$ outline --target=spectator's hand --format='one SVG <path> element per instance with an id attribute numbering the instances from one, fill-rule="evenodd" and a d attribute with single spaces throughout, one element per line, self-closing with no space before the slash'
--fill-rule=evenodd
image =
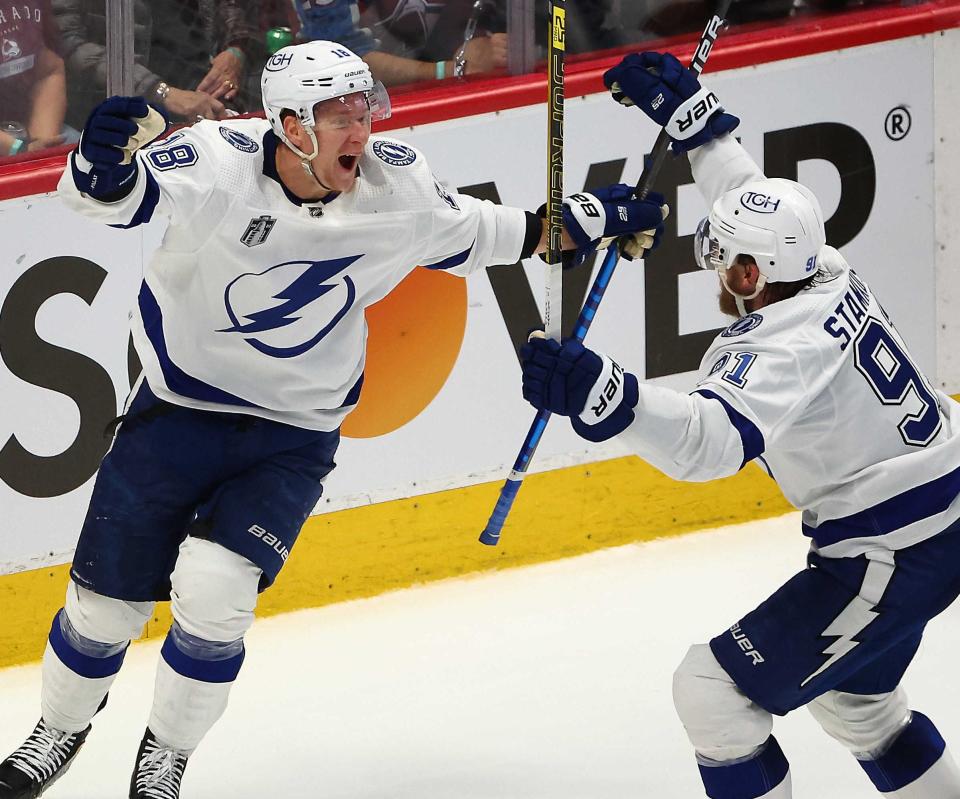
<path id="1" fill-rule="evenodd" d="M 464 54 L 467 75 L 482 73 L 506 67 L 508 58 L 508 41 L 506 33 L 495 33 L 488 36 L 476 37 L 470 40 L 465 47 Z"/>
<path id="2" fill-rule="evenodd" d="M 180 117 L 191 123 L 196 122 L 200 118 L 221 120 L 227 116 L 225 106 L 220 101 L 205 93 L 175 88 L 171 87 L 165 101 L 166 110 L 172 114 Z"/>
<path id="3" fill-rule="evenodd" d="M 58 147 L 64 143 L 64 135 L 56 135 L 58 136 L 44 137 L 31 140 L 27 146 L 27 151 L 32 152 L 49 148 Z"/>
<path id="4" fill-rule="evenodd" d="M 5 157 L 9 155 L 11 147 L 14 145 L 17 140 L 16 138 L 6 132 L 0 131 L 0 157 Z"/>
<path id="5" fill-rule="evenodd" d="M 241 84 L 243 73 L 243 62 L 232 52 L 226 49 L 213 58 L 210 70 L 198 85 L 196 91 L 205 93 L 218 100 L 232 100 L 236 98 Z"/>

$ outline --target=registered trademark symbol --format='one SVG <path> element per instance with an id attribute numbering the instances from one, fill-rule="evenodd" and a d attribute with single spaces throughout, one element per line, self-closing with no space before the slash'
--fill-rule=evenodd
<path id="1" fill-rule="evenodd" d="M 902 106 L 897 106 L 888 112 L 886 117 L 884 126 L 887 137 L 894 141 L 898 141 L 906 137 L 910 130 L 912 121 L 911 117 L 907 109 Z"/>

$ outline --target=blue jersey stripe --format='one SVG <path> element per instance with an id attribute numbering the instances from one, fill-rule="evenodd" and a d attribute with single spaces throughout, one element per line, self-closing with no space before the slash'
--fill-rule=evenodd
<path id="1" fill-rule="evenodd" d="M 174 364 L 169 355 L 163 331 L 161 310 L 148 285 L 144 282 L 141 287 L 138 301 L 145 331 L 157 357 L 167 387 L 171 391 L 181 396 L 205 402 L 246 407 L 259 407 L 249 402 L 208 384 L 188 374 Z"/>
<path id="2" fill-rule="evenodd" d="M 815 527 L 803 524 L 803 533 L 813 539 L 820 548 L 852 538 L 882 536 L 947 510 L 960 494 L 960 467 L 934 480 L 903 492 L 860 512 L 836 519 L 826 521 Z"/>
<path id="3" fill-rule="evenodd" d="M 425 268 L 433 270 L 449 269 L 463 264 L 468 258 L 473 249 L 473 243 L 466 250 L 442 260 L 434 264 L 424 264 Z"/>
<path id="4" fill-rule="evenodd" d="M 752 421 L 738 411 L 728 402 L 719 395 L 708 389 L 697 389 L 694 393 L 719 402 L 723 407 L 731 423 L 737 430 L 741 438 L 743 453 L 743 460 L 740 466 L 741 470 L 747 463 L 761 455 L 765 450 L 765 443 L 762 433 Z"/>
<path id="5" fill-rule="evenodd" d="M 123 224 L 114 224 L 109 226 L 121 229 L 128 229 L 150 222 L 160 198 L 160 191 L 157 182 L 149 170 L 141 167 L 146 179 L 146 186 L 144 196 L 136 212 L 129 223 Z"/>

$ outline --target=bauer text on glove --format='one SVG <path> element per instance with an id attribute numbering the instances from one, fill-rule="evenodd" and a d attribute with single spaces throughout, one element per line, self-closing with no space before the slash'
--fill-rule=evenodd
<path id="1" fill-rule="evenodd" d="M 538 330 L 521 350 L 521 363 L 523 378 L 523 395 L 535 408 L 570 417 L 574 430 L 585 439 L 597 442 L 613 437 L 627 428 L 634 420 L 634 409 L 640 396 L 636 376 L 626 372 L 610 358 L 593 352 L 574 339 L 566 339 L 561 343 L 544 338 Z"/>
<path id="2" fill-rule="evenodd" d="M 739 124 L 739 118 L 725 112 L 713 90 L 701 86 L 696 76 L 669 53 L 645 52 L 627 56 L 616 66 L 604 73 L 604 82 L 617 102 L 627 106 L 635 105 L 660 126 L 665 128 L 671 139 L 671 148 L 675 153 L 686 152 L 736 128 Z"/>

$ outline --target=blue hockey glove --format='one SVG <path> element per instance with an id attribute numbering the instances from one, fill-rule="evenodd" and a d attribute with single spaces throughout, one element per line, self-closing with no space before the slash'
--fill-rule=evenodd
<path id="1" fill-rule="evenodd" d="M 615 100 L 625 106 L 636 105 L 655 122 L 666 130 L 671 139 L 671 148 L 675 153 L 686 152 L 736 128 L 739 124 L 739 118 L 725 112 L 714 92 L 701 86 L 696 76 L 669 53 L 645 52 L 628 55 L 616 66 L 604 73 L 603 80 Z"/>
<path id="2" fill-rule="evenodd" d="M 623 183 L 596 189 L 593 193 L 580 193 L 564 198 L 562 215 L 565 229 L 577 248 L 573 259 L 574 265 L 578 265 L 600 246 L 602 241 L 635 234 L 624 251 L 628 259 L 635 257 L 644 249 L 651 249 L 658 245 L 663 229 L 663 222 L 669 211 L 661 194 L 650 193 L 645 201 L 633 198 L 634 188 Z"/>
<path id="3" fill-rule="evenodd" d="M 79 190 L 99 200 L 115 201 L 129 194 L 135 184 L 136 166 L 133 162 L 134 152 L 163 134 L 167 126 L 167 118 L 140 97 L 123 97 L 115 96 L 107 99 L 94 108 L 85 125 L 78 148 L 71 161 L 74 180 Z"/>
<path id="4" fill-rule="evenodd" d="M 535 408 L 570 417 L 573 428 L 581 437 L 594 442 L 604 441 L 620 433 L 630 425 L 635 417 L 634 409 L 640 399 L 637 379 L 609 358 L 595 353 L 573 339 L 566 339 L 561 343 L 545 338 L 537 330 L 520 350 L 523 379 L 523 395 Z"/>

